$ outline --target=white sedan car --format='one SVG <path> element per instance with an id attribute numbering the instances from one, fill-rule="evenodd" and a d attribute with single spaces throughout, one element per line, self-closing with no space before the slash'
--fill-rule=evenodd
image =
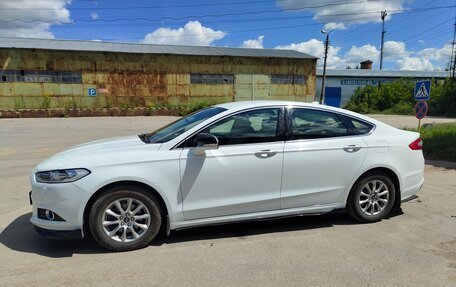
<path id="1" fill-rule="evenodd" d="M 144 247 L 154 239 L 160 230 L 168 233 L 172 230 L 197 226 L 305 214 L 321 214 L 344 208 L 356 221 L 373 222 L 381 220 L 403 201 L 414 197 L 423 184 L 424 159 L 422 153 L 422 142 L 418 133 L 400 130 L 365 116 L 345 110 L 322 105 L 279 101 L 253 101 L 221 104 L 204 109 L 176 121 L 152 133 L 101 140 L 77 146 L 50 157 L 38 165 L 31 173 L 33 212 L 31 221 L 40 233 L 51 238 L 81 238 L 90 233 L 101 246 L 114 251 L 125 251 Z"/>

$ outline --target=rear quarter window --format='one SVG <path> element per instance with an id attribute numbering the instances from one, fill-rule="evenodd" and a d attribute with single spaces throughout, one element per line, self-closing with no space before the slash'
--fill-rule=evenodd
<path id="1" fill-rule="evenodd" d="M 370 133 L 373 129 L 374 125 L 367 122 L 363 121 L 344 115 L 340 115 L 341 118 L 343 118 L 344 122 L 348 128 L 351 135 L 362 135 Z"/>

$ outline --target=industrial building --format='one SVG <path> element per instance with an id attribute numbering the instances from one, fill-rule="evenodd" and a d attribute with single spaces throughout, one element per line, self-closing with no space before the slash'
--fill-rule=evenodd
<path id="1" fill-rule="evenodd" d="M 343 69 L 340 70 L 326 69 L 325 91 L 325 104 L 337 107 L 343 107 L 348 103 L 354 92 L 359 87 L 363 87 L 367 85 L 371 85 L 375 86 L 384 83 L 394 81 L 401 79 L 422 80 L 434 79 L 437 80 L 443 80 L 450 76 L 448 71 L 403 71 L 399 70 L 395 71 L 389 70 L 371 70 L 372 65 L 372 61 L 365 61 L 361 63 L 361 69 Z M 323 69 L 317 69 L 317 75 L 316 98 L 318 100 L 321 94 Z"/>
<path id="2" fill-rule="evenodd" d="M 311 101 L 315 100 L 316 66 L 317 58 L 300 52 L 290 50 L 181 46 L 63 40 L 0 38 L 0 109 L 7 109 L 69 107 L 73 108 L 120 107 L 143 107 L 170 104 L 182 105 L 200 102 L 213 103 L 246 100 L 274 99 L 304 101 Z"/>

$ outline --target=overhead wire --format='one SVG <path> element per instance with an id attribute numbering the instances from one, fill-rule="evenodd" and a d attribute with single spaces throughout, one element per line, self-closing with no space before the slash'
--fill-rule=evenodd
<path id="1" fill-rule="evenodd" d="M 71 21 L 63 21 L 55 19 L 40 19 L 22 20 L 17 18 L 6 20 L 0 20 L 0 22 L 7 23 L 17 22 L 26 23 L 42 22 L 47 23 L 72 24 L 78 22 L 107 22 L 130 21 L 145 21 L 154 22 L 168 20 L 172 20 L 197 19 L 215 17 L 237 16 L 257 14 L 274 13 L 280 13 L 284 11 L 296 11 L 306 9 L 322 8 L 331 5 L 335 5 L 335 3 L 330 3 L 317 6 L 308 6 L 296 8 L 288 8 L 277 10 L 260 10 L 254 11 L 232 12 L 216 14 L 196 15 L 188 15 L 181 17 L 176 17 L 168 16 L 152 19 L 143 17 L 133 18 L 123 18 L 107 19 L 103 18 L 93 19 L 88 19 L 78 18 Z M 327 18 L 337 16 L 349 16 L 369 14 L 377 13 L 380 11 L 367 11 L 363 12 L 341 13 L 331 14 L 327 14 L 319 17 L 319 20 L 324 22 L 324 18 Z M 389 10 L 390 13 L 411 13 L 423 11 L 419 9 L 398 9 L 394 10 Z M 428 7 L 426 10 L 430 10 L 454 8 L 456 7 L 456 5 L 449 6 Z M 313 18 L 314 16 L 305 15 L 301 18 Z M 359 3 L 359 1 L 354 1 L 351 3 Z"/>

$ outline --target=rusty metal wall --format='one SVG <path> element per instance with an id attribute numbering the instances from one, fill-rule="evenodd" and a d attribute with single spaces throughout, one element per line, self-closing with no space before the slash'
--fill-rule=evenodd
<path id="1" fill-rule="evenodd" d="M 138 107 L 168 104 L 188 104 L 200 102 L 215 103 L 234 101 L 236 92 L 235 84 L 206 85 L 202 84 L 190 84 L 190 73 L 258 75 L 259 87 L 266 84 L 263 76 L 273 74 L 298 74 L 307 76 L 307 85 L 269 85 L 268 92 L 268 99 L 290 99 L 302 101 L 313 101 L 315 93 L 315 72 L 316 60 L 298 59 L 254 58 L 203 56 L 187 56 L 96 52 L 81 52 L 16 49 L 0 49 L 0 68 L 4 70 L 43 70 L 74 71 L 82 73 L 82 84 L 39 83 L 19 82 L 0 82 L 0 108 L 78 107 Z M 87 91 L 94 87 L 97 92 L 97 97 L 89 97 Z M 263 90 L 262 99 L 267 96 Z"/>

